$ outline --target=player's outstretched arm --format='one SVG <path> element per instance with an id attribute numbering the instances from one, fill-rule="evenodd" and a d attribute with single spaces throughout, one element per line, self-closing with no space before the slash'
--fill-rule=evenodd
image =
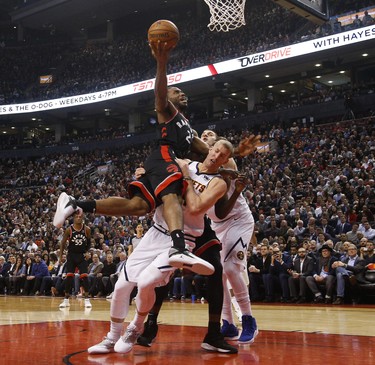
<path id="1" fill-rule="evenodd" d="M 262 142 L 260 141 L 261 137 L 260 135 L 250 135 L 249 137 L 245 138 L 240 141 L 238 146 L 236 147 L 234 152 L 235 156 L 245 157 L 252 153 L 256 151 L 258 147 L 262 145 Z"/>
<path id="2" fill-rule="evenodd" d="M 152 54 L 156 60 L 157 66 L 156 71 L 155 86 L 154 90 L 155 96 L 155 108 L 157 113 L 157 117 L 158 123 L 163 123 L 169 120 L 172 113 L 171 112 L 175 113 L 175 108 L 168 100 L 167 66 L 171 49 L 166 48 L 166 43 L 159 41 L 149 43 L 152 53 Z"/>
<path id="3" fill-rule="evenodd" d="M 231 196 L 230 195 L 229 199 L 226 193 L 215 205 L 215 213 L 218 218 L 223 219 L 231 212 L 236 202 L 238 197 L 248 184 L 248 180 L 246 176 L 242 174 L 239 174 L 235 182 L 235 188 Z"/>

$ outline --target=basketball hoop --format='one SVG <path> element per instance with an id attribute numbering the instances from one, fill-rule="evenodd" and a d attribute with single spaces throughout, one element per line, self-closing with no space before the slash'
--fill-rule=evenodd
<path id="1" fill-rule="evenodd" d="M 211 15 L 210 22 L 207 27 L 212 31 L 223 32 L 228 32 L 236 29 L 246 24 L 244 14 L 246 0 L 204 0 L 209 7 Z"/>

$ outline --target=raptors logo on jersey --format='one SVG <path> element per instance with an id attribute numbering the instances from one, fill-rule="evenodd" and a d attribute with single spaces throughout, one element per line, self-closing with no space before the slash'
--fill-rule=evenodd
<path id="1" fill-rule="evenodd" d="M 76 246 L 80 246 L 84 244 L 86 244 L 86 238 L 83 234 L 79 233 L 74 236 L 74 238 L 70 241 Z"/>
<path id="2" fill-rule="evenodd" d="M 193 140 L 193 131 L 187 119 L 181 114 L 177 113 L 169 122 L 159 124 L 158 127 L 159 134 L 158 138 L 161 145 L 170 145 L 178 158 L 184 158 L 190 150 L 190 146 Z"/>
<path id="3" fill-rule="evenodd" d="M 89 242 L 88 237 L 86 231 L 88 228 L 87 226 L 83 225 L 81 230 L 78 231 L 74 229 L 73 225 L 71 226 L 70 227 L 71 232 L 68 242 L 69 240 L 68 251 L 70 253 L 85 253 L 88 249 Z"/>

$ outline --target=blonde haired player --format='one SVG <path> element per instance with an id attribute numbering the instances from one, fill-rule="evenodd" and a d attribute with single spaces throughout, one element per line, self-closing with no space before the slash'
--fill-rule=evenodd
<path id="1" fill-rule="evenodd" d="M 155 302 L 155 287 L 167 284 L 171 274 L 174 270 L 168 263 L 168 253 L 171 239 L 161 212 L 163 208 L 159 206 L 156 210 L 154 216 L 154 224 L 146 234 L 129 258 L 125 267 L 125 274 L 120 276 L 115 288 L 111 306 L 111 325 L 110 330 L 102 342 L 89 348 L 88 353 L 93 354 L 114 352 L 123 353 L 130 352 L 134 344 L 143 331 L 145 318 Z M 214 273 L 208 277 L 209 293 L 209 306 L 208 331 L 201 345 L 204 350 L 225 353 L 237 353 L 237 349 L 225 342 L 223 336 L 220 332 L 220 317 L 223 299 L 222 280 L 222 266 L 220 262 L 220 243 L 212 231 L 208 229 L 205 217 L 205 212 L 222 197 L 226 194 L 227 188 L 226 184 L 217 170 L 227 162 L 233 152 L 233 148 L 229 141 L 218 141 L 209 151 L 207 158 L 202 163 L 177 160 L 180 166 L 188 186 L 185 195 L 186 206 L 184 210 L 184 226 L 186 240 L 195 252 L 211 262 L 215 269 Z M 136 300 L 137 311 L 134 318 L 128 326 L 123 336 L 120 337 L 123 322 L 128 312 L 130 294 L 135 285 L 139 285 Z"/>
<path id="2" fill-rule="evenodd" d="M 229 187 L 227 195 L 231 198 L 224 200 L 224 204 L 217 203 L 214 207 L 209 210 L 207 214 L 211 220 L 211 225 L 217 236 L 222 244 L 221 259 L 223 267 L 224 300 L 222 314 L 223 325 L 221 330 L 225 338 L 233 340 L 237 339 L 240 344 L 252 343 L 257 335 L 258 330 L 255 318 L 252 316 L 252 312 L 248 286 L 243 274 L 247 268 L 247 253 L 248 245 L 252 238 L 254 229 L 254 219 L 243 195 L 241 194 L 246 185 L 246 179 L 241 175 L 235 180 L 228 181 Z M 241 312 L 242 332 L 240 336 L 237 328 L 234 323 L 231 297 L 228 285 L 228 281 L 232 290 Z M 201 134 L 201 139 L 211 146 L 218 138 L 217 134 L 211 130 L 206 130 Z M 232 169 L 237 171 L 237 165 L 232 157 L 224 167 Z"/>

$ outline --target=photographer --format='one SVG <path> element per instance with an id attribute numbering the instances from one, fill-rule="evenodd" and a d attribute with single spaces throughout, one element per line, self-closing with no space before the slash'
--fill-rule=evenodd
<path id="1" fill-rule="evenodd" d="M 282 253 L 278 245 L 273 248 L 271 258 L 271 262 L 269 270 L 269 274 L 266 276 L 266 280 L 265 285 L 267 285 L 271 294 L 275 297 L 275 287 L 280 285 L 281 289 L 281 302 L 285 303 L 290 302 L 290 295 L 288 281 L 289 275 L 288 271 L 292 266 L 292 262 L 291 258 L 288 253 Z"/>

